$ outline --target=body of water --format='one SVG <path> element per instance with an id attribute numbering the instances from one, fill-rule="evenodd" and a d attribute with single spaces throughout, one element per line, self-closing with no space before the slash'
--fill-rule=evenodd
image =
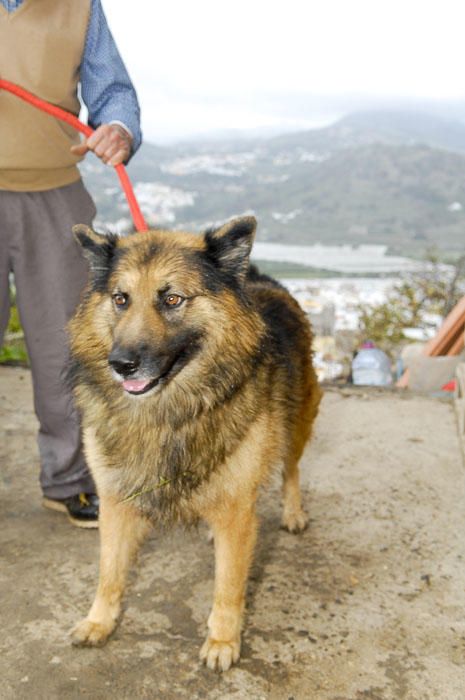
<path id="1" fill-rule="evenodd" d="M 256 242 L 253 248 L 252 255 L 252 260 L 293 263 L 321 269 L 331 270 L 349 275 L 366 273 L 389 274 L 416 271 L 422 269 L 422 263 L 405 257 L 387 255 L 387 245 L 367 245 L 353 246 L 349 245 L 329 246 L 319 244 L 306 246 Z"/>

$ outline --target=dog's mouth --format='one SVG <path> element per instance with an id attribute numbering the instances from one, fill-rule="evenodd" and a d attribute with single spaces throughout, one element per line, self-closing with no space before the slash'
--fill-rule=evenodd
<path id="1" fill-rule="evenodd" d="M 136 396 L 141 396 L 155 389 L 159 389 L 163 386 L 172 378 L 187 364 L 193 353 L 193 348 L 183 348 L 173 359 L 162 373 L 155 377 L 141 378 L 125 378 L 118 376 L 118 379 L 126 393 Z"/>
<path id="2" fill-rule="evenodd" d="M 135 395 L 141 395 L 146 393 L 155 387 L 159 383 L 160 377 L 151 380 L 149 379 L 145 380 L 141 379 L 140 380 L 134 379 L 123 380 L 122 385 L 125 391 L 130 394 Z"/>

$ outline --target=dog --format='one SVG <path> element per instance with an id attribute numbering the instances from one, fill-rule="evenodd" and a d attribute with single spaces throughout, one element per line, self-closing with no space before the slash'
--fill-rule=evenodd
<path id="1" fill-rule="evenodd" d="M 256 540 L 257 524 L 255 509 L 258 490 L 275 465 L 283 465 L 283 526 L 293 533 L 304 529 L 307 521 L 301 505 L 298 463 L 313 426 L 321 394 L 312 364 L 310 324 L 297 303 L 279 283 L 260 273 L 248 263 L 256 228 L 255 217 L 240 217 L 202 235 L 156 230 L 122 237 L 102 235 L 80 224 L 72 229 L 90 263 L 89 282 L 70 327 L 70 377 L 82 419 L 85 453 L 100 496 L 100 573 L 96 597 L 87 617 L 73 629 L 74 645 L 102 645 L 117 625 L 126 576 L 131 562 L 150 528 L 158 523 L 207 521 L 214 538 L 216 569 L 213 606 L 208 621 L 208 634 L 199 655 L 209 668 L 225 671 L 239 659 L 246 582 Z"/>

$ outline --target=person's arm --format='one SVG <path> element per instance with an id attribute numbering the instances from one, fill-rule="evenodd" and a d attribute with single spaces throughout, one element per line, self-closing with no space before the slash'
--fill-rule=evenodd
<path id="1" fill-rule="evenodd" d="M 80 67 L 81 95 L 89 113 L 89 124 L 96 129 L 95 133 L 79 145 L 72 148 L 73 154 L 82 155 L 89 150 L 94 151 L 103 161 L 112 165 L 128 161 L 141 144 L 140 111 L 136 93 L 109 29 L 100 0 L 92 0 L 90 16 L 82 62 Z"/>

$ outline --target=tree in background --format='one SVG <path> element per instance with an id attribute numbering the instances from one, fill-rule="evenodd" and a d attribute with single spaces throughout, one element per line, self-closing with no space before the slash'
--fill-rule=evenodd
<path id="1" fill-rule="evenodd" d="M 399 283 L 394 285 L 383 303 L 372 306 L 359 305 L 359 341 L 370 339 L 379 347 L 392 355 L 409 341 L 404 334 L 404 329 L 413 328 L 434 331 L 465 293 L 465 253 L 449 265 L 442 264 L 435 250 L 428 252 L 424 267 L 421 271 L 405 275 Z"/>

